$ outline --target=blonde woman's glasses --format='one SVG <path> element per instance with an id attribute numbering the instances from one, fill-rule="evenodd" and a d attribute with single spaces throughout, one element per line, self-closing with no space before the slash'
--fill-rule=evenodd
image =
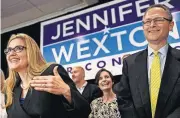
<path id="1" fill-rule="evenodd" d="M 4 50 L 4 52 L 6 55 L 10 54 L 11 51 L 15 51 L 13 52 L 18 53 L 24 50 L 25 49 L 27 48 L 24 46 L 19 45 L 13 48 L 9 47 Z"/>

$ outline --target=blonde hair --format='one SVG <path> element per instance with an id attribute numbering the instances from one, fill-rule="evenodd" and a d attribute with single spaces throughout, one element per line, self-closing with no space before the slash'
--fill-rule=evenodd
<path id="1" fill-rule="evenodd" d="M 20 33 L 18 34 L 13 34 L 10 38 L 7 45 L 8 48 L 9 43 L 13 40 L 17 38 L 18 38 L 22 39 L 25 43 L 27 55 L 28 63 L 27 72 L 28 76 L 36 76 L 41 74 L 41 72 L 45 70 L 50 64 L 47 63 L 43 57 L 37 44 L 31 37 L 26 34 Z M 9 69 L 9 75 L 6 81 L 5 91 L 6 93 L 7 98 L 6 102 L 5 107 L 7 107 L 11 105 L 13 101 L 13 90 L 15 86 L 16 82 L 16 77 L 18 73 L 13 70 Z"/>

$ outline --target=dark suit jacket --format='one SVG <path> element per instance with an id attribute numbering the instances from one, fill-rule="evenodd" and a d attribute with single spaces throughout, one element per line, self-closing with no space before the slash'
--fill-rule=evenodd
<path id="1" fill-rule="evenodd" d="M 67 100 L 61 94 L 61 96 L 50 94 L 51 93 L 37 91 L 33 89 L 29 90 L 24 101 L 24 103 L 21 107 L 19 100 L 21 95 L 22 88 L 21 90 L 20 84 L 21 80 L 18 76 L 17 81 L 13 92 L 13 104 L 7 109 L 8 117 L 9 118 L 87 118 L 89 113 L 90 113 L 90 108 L 88 103 L 80 94 L 75 87 L 74 83 L 73 82 L 69 77 L 67 73 L 62 66 L 55 64 L 53 64 L 45 70 L 41 75 L 53 75 L 53 68 L 58 65 L 58 71 L 63 80 L 70 86 L 71 90 L 72 104 L 69 104 Z"/>
<path id="2" fill-rule="evenodd" d="M 148 53 L 147 48 L 146 50 L 136 53 L 126 58 L 123 63 L 123 74 L 121 80 L 115 87 L 115 92 L 117 93 L 119 101 L 119 108 L 122 114 L 122 118 L 151 118 L 151 110 L 150 97 L 149 90 L 147 64 L 147 59 Z M 163 74 L 162 77 L 157 104 L 156 109 L 155 118 L 180 118 L 180 51 L 169 46 Z"/>
<path id="3" fill-rule="evenodd" d="M 89 103 L 89 104 L 95 99 L 102 96 L 102 93 L 100 89 L 97 85 L 93 84 L 89 84 L 89 82 L 84 89 L 82 95 Z"/>

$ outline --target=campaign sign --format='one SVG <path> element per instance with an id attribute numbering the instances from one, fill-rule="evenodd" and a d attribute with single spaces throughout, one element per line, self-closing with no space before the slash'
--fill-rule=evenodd
<path id="1" fill-rule="evenodd" d="M 133 0 L 135 1 L 127 0 L 117 0 L 90 8 L 74 13 L 43 22 L 42 21 L 41 28 L 41 50 L 47 62 L 55 62 L 64 66 L 69 74 L 74 66 L 81 66 L 85 69 L 86 75 L 86 79 L 93 79 L 95 75 L 100 68 L 105 68 L 112 72 L 114 76 L 122 74 L 122 57 L 127 54 L 131 54 L 144 49 L 147 47 L 147 42 L 145 38 L 143 33 L 142 22 L 142 17 L 145 11 L 150 5 L 159 3 L 163 4 L 167 6 L 172 10 L 173 14 L 173 19 L 175 23 L 174 28 L 169 34 L 168 42 L 174 47 L 180 50 L 180 2 L 177 0 Z"/>

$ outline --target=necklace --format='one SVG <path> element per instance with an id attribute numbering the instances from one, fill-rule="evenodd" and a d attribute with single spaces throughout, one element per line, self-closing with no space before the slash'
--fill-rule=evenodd
<path id="1" fill-rule="evenodd" d="M 27 87 L 24 87 L 22 83 L 20 85 L 23 90 L 27 90 L 29 88 L 29 84 Z"/>

